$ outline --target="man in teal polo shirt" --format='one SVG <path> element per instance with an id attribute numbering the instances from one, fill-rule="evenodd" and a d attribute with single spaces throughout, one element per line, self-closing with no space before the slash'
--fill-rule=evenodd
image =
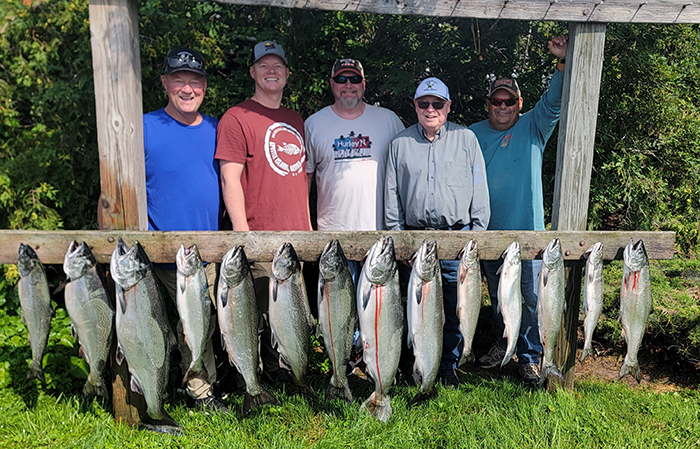
<path id="1" fill-rule="evenodd" d="M 548 49 L 557 59 L 557 65 L 548 89 L 532 110 L 521 115 L 523 100 L 516 80 L 508 78 L 495 80 L 490 83 L 487 101 L 489 118 L 469 127 L 476 135 L 484 157 L 488 182 L 491 212 L 488 230 L 545 230 L 542 181 L 542 164 L 544 148 L 560 117 L 563 77 L 568 35 L 554 37 L 548 44 Z M 542 349 L 539 337 L 536 309 L 537 301 L 537 288 L 540 260 L 523 260 L 521 288 L 523 297 L 522 321 L 516 351 L 518 357 L 519 371 L 524 381 L 529 383 L 539 381 L 539 355 Z M 490 368 L 500 364 L 505 354 L 505 341 L 503 337 L 503 321 L 498 311 L 498 300 L 497 296 L 499 277 L 496 273 L 502 261 L 483 261 L 494 317 L 498 327 L 498 339 L 487 355 L 478 360 L 481 367 Z"/>

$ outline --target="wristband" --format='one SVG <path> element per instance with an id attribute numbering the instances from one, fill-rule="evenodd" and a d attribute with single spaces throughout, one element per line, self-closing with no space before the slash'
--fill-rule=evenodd
<path id="1" fill-rule="evenodd" d="M 558 58 L 557 63 L 565 64 L 566 59 L 564 58 Z"/>

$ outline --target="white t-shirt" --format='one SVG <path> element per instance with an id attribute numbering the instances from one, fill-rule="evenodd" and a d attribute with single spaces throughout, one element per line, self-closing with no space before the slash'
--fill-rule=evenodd
<path id="1" fill-rule="evenodd" d="M 322 231 L 384 230 L 384 183 L 387 153 L 390 140 L 405 127 L 397 115 L 388 109 L 366 105 L 363 114 L 354 120 L 346 120 L 337 116 L 329 105 L 311 116 L 305 122 L 307 159 L 306 168 L 307 173 L 315 172 L 318 193 L 317 212 L 318 229 Z"/>

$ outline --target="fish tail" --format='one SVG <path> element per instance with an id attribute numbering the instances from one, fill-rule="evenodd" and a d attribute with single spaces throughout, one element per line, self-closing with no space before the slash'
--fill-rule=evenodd
<path id="1" fill-rule="evenodd" d="M 341 386 L 335 386 L 331 380 L 331 382 L 328 387 L 326 395 L 326 402 L 329 402 L 334 399 L 340 399 L 352 405 L 353 399 L 349 386 L 347 382 Z"/>
<path id="2" fill-rule="evenodd" d="M 46 385 L 44 372 L 41 362 L 37 360 L 33 360 L 28 371 L 27 376 L 27 380 L 37 379 L 42 383 L 42 387 Z"/>
<path id="3" fill-rule="evenodd" d="M 251 411 L 261 406 L 266 405 L 275 405 L 279 406 L 281 404 L 274 394 L 269 391 L 261 386 L 261 392 L 257 395 L 253 396 L 246 392 L 244 396 L 242 412 L 243 415 L 247 415 Z"/>
<path id="4" fill-rule="evenodd" d="M 638 363 L 629 363 L 625 361 L 622 366 L 619 373 L 618 380 L 622 379 L 626 375 L 632 375 L 636 380 L 639 384 L 641 381 L 641 371 Z"/>
<path id="5" fill-rule="evenodd" d="M 410 402 L 409 405 L 411 407 L 416 405 L 427 400 L 436 395 L 437 391 L 433 388 L 430 389 L 430 390 L 423 392 L 419 390 Z"/>
<path id="6" fill-rule="evenodd" d="M 203 361 L 200 357 L 198 361 L 193 361 L 183 377 L 182 385 L 185 386 L 187 383 L 189 381 L 196 378 L 200 379 L 206 382 L 209 382 L 209 376 L 204 365 Z"/>
<path id="7" fill-rule="evenodd" d="M 543 360 L 542 369 L 540 373 L 540 384 L 544 383 L 550 375 L 555 376 L 562 380 L 565 380 L 561 372 L 554 362 L 553 363 Z"/>
<path id="8" fill-rule="evenodd" d="M 108 398 L 108 391 L 104 383 L 99 384 L 95 384 L 89 377 L 84 386 L 82 392 L 85 397 L 98 396 L 105 398 Z"/>
<path id="9" fill-rule="evenodd" d="M 392 412 L 390 398 L 387 394 L 381 398 L 383 399 L 379 401 L 376 399 L 376 392 L 373 392 L 367 400 L 362 404 L 361 409 L 365 409 L 377 419 L 382 422 L 386 422 L 390 419 Z"/>
<path id="10" fill-rule="evenodd" d="M 474 362 L 475 358 L 473 351 L 472 352 L 471 348 L 466 351 L 463 352 L 458 363 L 458 366 L 460 366 L 467 362 Z"/>
<path id="11" fill-rule="evenodd" d="M 580 360 L 582 362 L 589 356 L 593 355 L 593 350 L 592 345 L 585 345 L 582 352 Z"/>
<path id="12" fill-rule="evenodd" d="M 139 428 L 142 429 L 160 433 L 176 435 L 179 436 L 184 434 L 179 424 L 163 409 L 160 414 L 162 417 L 158 419 L 151 418 L 150 416 L 144 416 L 141 423 L 139 424 Z"/>

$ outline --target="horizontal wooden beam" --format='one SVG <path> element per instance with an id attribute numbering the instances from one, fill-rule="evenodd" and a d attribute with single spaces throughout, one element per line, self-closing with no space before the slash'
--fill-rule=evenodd
<path id="1" fill-rule="evenodd" d="M 327 242 L 333 239 L 339 239 L 348 259 L 360 260 L 381 235 L 391 235 L 394 239 L 398 259 L 409 259 L 425 238 L 438 241 L 439 254 L 442 259 L 456 259 L 461 248 L 471 239 L 476 239 L 479 245 L 479 256 L 483 259 L 497 259 L 511 242 L 517 241 L 522 245 L 522 259 L 534 259 L 552 238 L 559 237 L 566 260 L 576 260 L 594 243 L 599 241 L 604 243 L 604 260 L 622 259 L 622 251 L 631 238 L 635 240 L 643 239 L 650 259 L 672 259 L 674 252 L 675 232 L 611 231 L 374 231 L 352 232 L 320 232 L 312 231 L 278 232 L 263 231 L 241 232 L 227 231 L 209 232 L 91 231 L 14 231 L 2 230 L 0 234 L 0 263 L 16 263 L 19 244 L 24 243 L 32 246 L 44 264 L 62 264 L 70 242 L 74 240 L 87 242 L 99 262 L 108 263 L 119 236 L 130 246 L 135 240 L 140 242 L 153 262 L 163 263 L 174 262 L 175 256 L 181 244 L 186 246 L 197 244 L 203 259 L 210 262 L 219 262 L 227 251 L 235 245 L 244 245 L 249 259 L 253 261 L 270 261 L 279 247 L 286 241 L 293 244 L 300 259 L 306 261 L 316 261 Z"/>
<path id="2" fill-rule="evenodd" d="M 487 19 L 546 20 L 588 22 L 674 23 L 700 23 L 700 2 L 687 0 L 483 0 L 215 0 L 221 3 L 243 4 L 250 5 L 325 10 L 448 17 L 466 17 Z"/>

